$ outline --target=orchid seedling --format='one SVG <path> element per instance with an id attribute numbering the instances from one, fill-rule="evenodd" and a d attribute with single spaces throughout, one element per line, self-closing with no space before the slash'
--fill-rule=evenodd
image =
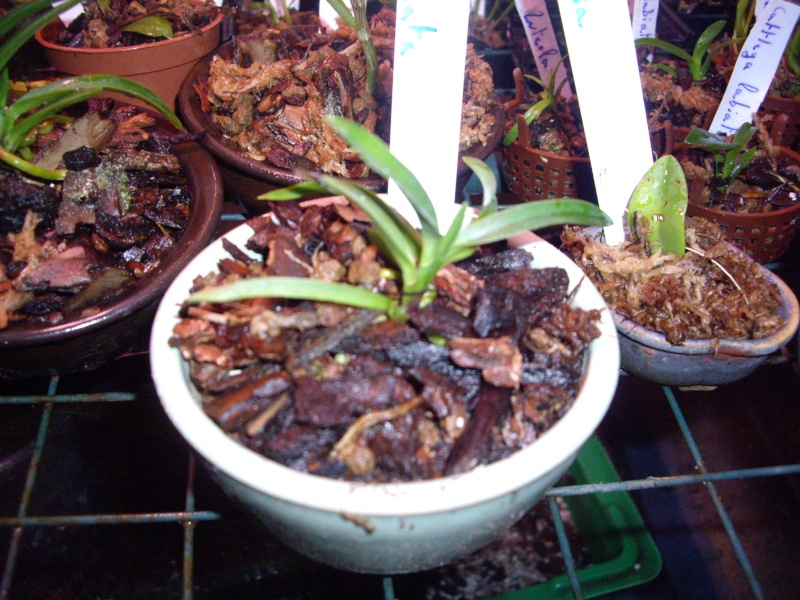
<path id="1" fill-rule="evenodd" d="M 371 239 L 398 270 L 402 292 L 397 300 L 365 288 L 313 279 L 289 277 L 258 277 L 242 279 L 226 285 L 206 288 L 189 296 L 188 302 L 227 302 L 260 297 L 288 298 L 330 302 L 381 311 L 391 318 L 404 318 L 408 307 L 433 293 L 432 280 L 442 267 L 471 256 L 479 246 L 506 239 L 520 232 L 569 223 L 580 225 L 608 225 L 612 221 L 597 206 L 583 200 L 565 199 L 543 200 L 522 204 L 499 210 L 497 203 L 497 180 L 492 170 L 482 161 L 472 158 L 463 158 L 483 184 L 483 199 L 481 211 L 472 219 L 468 218 L 469 205 L 463 204 L 445 234 L 441 235 L 433 204 L 418 180 L 391 152 L 385 142 L 356 123 L 340 117 L 328 117 L 328 123 L 362 158 L 370 167 L 382 176 L 395 182 L 413 207 L 421 225 L 419 231 L 374 192 L 346 180 L 322 174 L 310 174 L 312 180 L 262 195 L 260 199 L 277 201 L 296 200 L 311 194 L 327 193 L 345 196 L 372 220 Z"/>
<path id="2" fill-rule="evenodd" d="M 657 38 L 643 37 L 635 40 L 636 47 L 655 47 L 685 61 L 688 65 L 692 77 L 695 82 L 701 82 L 706 78 L 715 54 L 727 46 L 741 42 L 742 38 L 729 39 L 722 42 L 711 50 L 711 46 L 727 24 L 723 19 L 709 26 L 699 37 L 691 54 L 676 45 Z M 674 76 L 675 74 L 673 70 L 666 68 Z M 664 66 L 654 65 L 658 68 Z"/>
<path id="3" fill-rule="evenodd" d="M 665 155 L 655 162 L 644 175 L 634 190 L 628 208 L 628 228 L 633 241 L 644 239 L 651 254 L 659 250 L 665 253 L 683 256 L 685 252 L 685 227 L 684 223 L 688 202 L 688 190 L 684 172 L 678 160 L 673 155 Z"/>
<path id="4" fill-rule="evenodd" d="M 117 92 L 146 102 L 158 110 L 177 128 L 183 127 L 172 110 L 150 89 L 136 82 L 120 77 L 104 75 L 86 75 L 57 80 L 28 92 L 8 106 L 9 96 L 9 77 L 8 64 L 20 48 L 33 36 L 36 31 L 50 22 L 60 13 L 77 4 L 80 0 L 68 0 L 48 10 L 52 0 L 34 0 L 26 4 L 22 4 L 7 13 L 0 22 L 0 37 L 7 35 L 26 19 L 31 19 L 7 38 L 0 47 L 0 159 L 25 174 L 40 179 L 58 181 L 66 177 L 67 170 L 42 168 L 19 155 L 20 150 L 30 143 L 31 137 L 44 123 L 59 118 L 59 113 L 72 106 L 106 91 Z"/>
<path id="5" fill-rule="evenodd" d="M 367 63 L 366 90 L 372 95 L 376 81 L 378 68 L 377 61 L 377 55 L 370 31 L 367 16 L 367 0 L 351 0 L 353 10 L 352 14 L 343 0 L 326 0 L 347 25 L 355 30 L 357 38 L 361 44 Z"/>
<path id="6" fill-rule="evenodd" d="M 730 140 L 724 136 L 699 128 L 692 129 L 686 137 L 684 142 L 690 145 L 704 149 L 711 153 L 715 164 L 715 176 L 721 181 L 721 189 L 726 189 L 730 184 L 752 160 L 757 151 L 757 147 L 746 148 L 757 129 L 749 122 L 744 122 Z"/>
<path id="7" fill-rule="evenodd" d="M 564 55 L 552 70 L 551 70 L 546 84 L 540 79 L 532 75 L 526 74 L 525 77 L 530 79 L 543 88 L 540 100 L 527 109 L 523 116 L 527 125 L 529 125 L 534 121 L 548 108 L 552 108 L 558 117 L 558 99 L 564 86 L 567 82 L 566 77 L 556 86 L 555 78 L 558 68 L 568 56 Z M 507 146 L 511 144 L 519 138 L 519 126 L 515 123 L 506 134 L 503 140 L 503 145 Z"/>

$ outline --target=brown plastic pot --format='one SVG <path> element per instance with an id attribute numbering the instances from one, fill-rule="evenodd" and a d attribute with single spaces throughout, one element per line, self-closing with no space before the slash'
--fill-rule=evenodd
<path id="1" fill-rule="evenodd" d="M 12 324 L 0 331 L 0 377 L 10 378 L 57 375 L 94 369 L 129 350 L 148 331 L 160 299 L 174 278 L 213 238 L 222 209 L 223 195 L 221 175 L 213 158 L 197 143 L 187 143 L 174 146 L 173 151 L 179 159 L 188 179 L 193 201 L 192 211 L 188 225 L 179 241 L 160 263 L 158 268 L 132 285 L 124 294 L 107 305 L 99 307 L 94 314 L 72 318 L 55 325 L 36 323 Z"/>
<path id="2" fill-rule="evenodd" d="M 503 148 L 503 176 L 507 186 L 519 202 L 527 202 L 536 200 L 569 197 L 597 202 L 595 186 L 589 158 L 562 156 L 542 151 L 531 147 L 530 131 L 522 115 L 517 115 L 517 123 L 520 133 L 518 140 Z"/>
<path id="3" fill-rule="evenodd" d="M 44 48 L 50 64 L 56 69 L 68 75 L 104 74 L 126 77 L 146 86 L 155 92 L 174 110 L 176 105 L 176 98 L 181 82 L 196 63 L 219 45 L 221 26 L 224 17 L 221 12 L 215 20 L 197 32 L 180 36 L 167 40 L 133 46 L 102 49 L 90 48 L 68 48 L 54 43 L 59 33 L 64 27 L 62 21 L 55 21 L 36 32 L 35 38 Z M 138 104 L 130 98 L 118 96 L 127 103 Z"/>
<path id="4" fill-rule="evenodd" d="M 762 264 L 770 263 L 780 258 L 790 245 L 800 225 L 800 201 L 785 209 L 756 213 L 732 212 L 706 206 L 702 198 L 707 183 L 701 179 L 697 178 L 689 182 L 689 203 L 687 209 L 687 216 L 701 217 L 718 224 L 725 234 L 727 240 L 750 256 L 754 260 Z M 800 165 L 800 154 L 782 146 L 779 150 L 779 160 L 786 164 Z M 778 122 L 784 120 L 786 116 L 779 116 Z"/>

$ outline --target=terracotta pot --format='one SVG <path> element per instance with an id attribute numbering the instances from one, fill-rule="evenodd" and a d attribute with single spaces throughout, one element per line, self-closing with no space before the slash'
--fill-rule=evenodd
<path id="1" fill-rule="evenodd" d="M 798 326 L 799 312 L 797 299 L 785 283 L 765 267 L 760 267 L 764 279 L 775 284 L 780 292 L 781 304 L 778 312 L 782 323 L 779 329 L 768 337 L 756 340 L 689 340 L 678 346 L 670 344 L 662 334 L 651 331 L 612 311 L 613 318 L 619 334 L 621 368 L 628 373 L 659 384 L 673 386 L 718 385 L 732 383 L 749 375 L 766 360 L 769 355 L 791 341 Z"/>
<path id="2" fill-rule="evenodd" d="M 742 250 L 757 262 L 764 264 L 777 260 L 787 249 L 791 243 L 800 224 L 800 201 L 785 209 L 759 213 L 745 213 L 726 211 L 704 205 L 702 195 L 706 185 L 702 178 L 689 182 L 689 204 L 687 210 L 689 216 L 702 217 L 718 224 L 725 233 L 727 240 Z M 800 154 L 786 148 L 780 148 L 780 156 L 783 161 L 800 165 Z"/>
<path id="3" fill-rule="evenodd" d="M 177 102 L 180 116 L 189 130 L 202 136 L 198 141 L 219 160 L 225 182 L 225 191 L 228 199 L 239 203 L 250 216 L 263 214 L 268 209 L 266 204 L 255 199 L 259 195 L 275 189 L 301 182 L 303 178 L 290 169 L 281 169 L 266 162 L 243 156 L 240 147 L 224 136 L 215 124 L 210 114 L 203 109 L 194 84 L 208 76 L 209 65 L 214 56 L 218 55 L 226 59 L 232 57 L 233 41 L 219 47 L 217 51 L 198 62 L 191 70 L 183 82 L 178 93 Z M 461 154 L 461 158 L 467 156 L 485 160 L 498 148 L 502 140 L 505 110 L 497 104 L 492 111 L 496 124 L 485 146 L 478 145 Z M 473 173 L 463 160 L 458 160 L 456 198 L 460 200 L 461 192 Z M 350 180 L 372 190 L 385 192 L 387 185 L 382 177 L 374 175 L 369 177 Z"/>
<path id="4" fill-rule="evenodd" d="M 158 269 L 139 280 L 119 298 L 90 316 L 79 316 L 51 326 L 35 323 L 13 324 L 0 331 L 0 377 L 23 377 L 44 376 L 91 370 L 129 350 L 148 329 L 160 300 L 172 280 L 213 238 L 221 211 L 223 198 L 221 175 L 212 157 L 195 142 L 175 146 L 173 150 L 186 173 L 193 200 L 192 214 L 181 239 L 160 263 Z"/>
<path id="5" fill-rule="evenodd" d="M 155 92 L 174 110 L 176 105 L 176 97 L 181 83 L 195 63 L 219 45 L 223 16 L 221 13 L 214 21 L 197 32 L 166 40 L 142 45 L 104 49 L 84 48 L 68 48 L 55 43 L 57 36 L 64 27 L 62 21 L 54 21 L 35 33 L 36 40 L 44 47 L 49 63 L 56 69 L 69 75 L 104 74 L 122 76 L 143 84 Z M 122 96 L 111 95 L 130 103 L 137 104 L 135 100 Z"/>

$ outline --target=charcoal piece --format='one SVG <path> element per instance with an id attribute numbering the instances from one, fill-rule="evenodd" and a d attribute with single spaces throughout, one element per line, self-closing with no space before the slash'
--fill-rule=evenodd
<path id="1" fill-rule="evenodd" d="M 231 390 L 276 373 L 280 370 L 280 366 L 276 364 L 266 364 L 260 363 L 239 371 L 232 372 L 209 363 L 192 363 L 192 381 L 201 389 L 209 393 L 217 394 Z"/>
<path id="2" fill-rule="evenodd" d="M 535 310 L 534 305 L 509 290 L 488 283 L 476 296 L 475 305 L 472 321 L 472 328 L 481 338 L 487 338 L 492 334 L 507 335 L 516 340 L 520 339 L 527 327 L 529 315 Z"/>
<path id="3" fill-rule="evenodd" d="M 472 326 L 468 318 L 462 314 L 435 303 L 423 308 L 418 306 L 411 307 L 408 311 L 408 317 L 413 324 L 424 333 L 439 335 L 447 338 L 467 336 L 472 330 Z"/>
<path id="4" fill-rule="evenodd" d="M 310 425 L 293 422 L 281 428 L 280 435 L 275 435 L 250 441 L 248 445 L 271 459 L 296 469 L 307 472 L 319 469 L 326 461 L 326 456 L 339 438 L 342 433 L 332 429 L 321 429 Z"/>
<path id="5" fill-rule="evenodd" d="M 351 316 L 335 327 L 326 328 L 323 332 L 312 339 L 305 337 L 301 348 L 295 358 L 295 364 L 302 365 L 316 359 L 328 352 L 334 352 L 345 339 L 355 335 L 370 324 L 379 312 L 363 309 L 357 311 Z"/>
<path id="6" fill-rule="evenodd" d="M 548 383 L 554 386 L 561 387 L 567 389 L 572 386 L 576 385 L 575 374 L 567 370 L 548 368 L 542 368 L 541 366 L 528 363 L 524 363 L 522 372 L 521 381 L 521 385 L 532 384 Z"/>
<path id="7" fill-rule="evenodd" d="M 486 384 L 481 387 L 478 394 L 477 403 L 463 433 L 456 441 L 447 462 L 444 475 L 453 475 L 467 472 L 488 458 L 492 450 L 493 429 L 498 425 L 503 417 L 510 412 L 510 405 L 511 390 L 506 388 L 500 388 Z"/>
<path id="8" fill-rule="evenodd" d="M 531 302 L 549 305 L 556 305 L 562 303 L 568 290 L 569 279 L 565 269 L 553 267 L 538 269 L 527 268 L 516 271 L 497 274 L 487 278 L 487 282 L 513 292 Z"/>
<path id="9" fill-rule="evenodd" d="M 372 324 L 362 330 L 359 334 L 343 341 L 350 347 L 359 348 L 358 352 L 370 350 L 389 350 L 398 345 L 407 345 L 420 341 L 419 332 L 404 323 L 393 320 Z"/>
<path id="10" fill-rule="evenodd" d="M 447 364 L 449 360 L 449 348 L 433 344 L 423 341 L 417 341 L 412 343 L 400 344 L 386 350 L 387 359 L 394 364 L 401 367 L 430 366 L 435 363 L 443 363 Z"/>
<path id="11" fill-rule="evenodd" d="M 530 267 L 533 257 L 528 251 L 516 248 L 511 248 L 492 254 L 472 257 L 458 263 L 458 266 L 464 269 L 482 279 L 498 273 L 509 271 L 515 271 Z"/>
<path id="12" fill-rule="evenodd" d="M 74 150 L 65 152 L 63 157 L 65 168 L 74 171 L 78 171 L 99 166 L 101 162 L 101 156 L 95 149 L 85 146 L 83 146 Z"/>

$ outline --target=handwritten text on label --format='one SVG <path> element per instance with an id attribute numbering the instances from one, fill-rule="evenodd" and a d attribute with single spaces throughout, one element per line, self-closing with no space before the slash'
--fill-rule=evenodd
<path id="1" fill-rule="evenodd" d="M 525 33 L 533 54 L 539 76 L 542 81 L 547 83 L 551 72 L 556 68 L 556 85 L 567 78 L 567 72 L 562 60 L 562 56 L 547 8 L 544 0 L 516 0 L 516 7 L 525 28 Z M 572 89 L 568 83 L 561 89 L 561 96 L 568 97 L 572 96 Z"/>
<path id="2" fill-rule="evenodd" d="M 800 7 L 785 0 L 772 0 L 761 13 L 742 47 L 728 85 L 710 127 L 711 132 L 728 135 L 736 131 L 743 123 L 752 121 L 753 113 L 757 112 L 767 93 L 789 39 L 800 14 Z"/>

